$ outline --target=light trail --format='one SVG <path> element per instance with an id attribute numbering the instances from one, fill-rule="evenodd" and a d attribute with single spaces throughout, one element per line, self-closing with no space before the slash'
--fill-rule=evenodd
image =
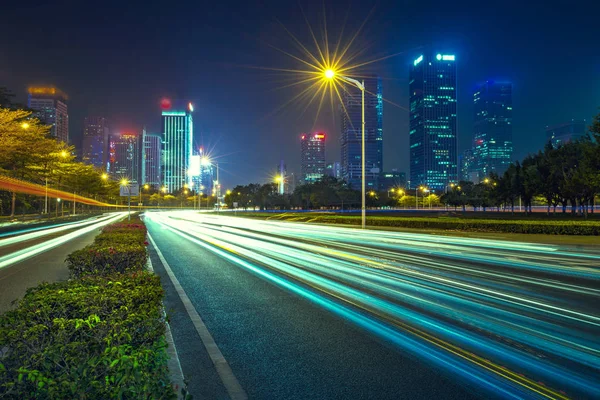
<path id="1" fill-rule="evenodd" d="M 600 252 L 562 247 L 380 231 L 366 231 L 347 228 L 245 219 L 184 212 L 147 213 L 149 221 L 158 223 L 185 239 L 212 251 L 240 266 L 323 307 L 427 361 L 481 387 L 490 395 L 502 393 L 502 397 L 573 398 L 600 398 L 600 311 Z"/>
<path id="2" fill-rule="evenodd" d="M 120 212 L 118 213 L 113 213 L 91 224 L 86 221 L 70 226 L 69 230 L 78 227 L 76 231 L 67 234 L 38 244 L 33 245 L 0 257 L 0 269 L 7 267 L 59 246 L 71 240 L 123 218 L 128 212 Z M 0 240 L 0 245 L 4 240 L 9 240 L 14 238 Z"/>
<path id="3" fill-rule="evenodd" d="M 73 222 L 37 228 L 33 228 L 30 230 L 24 229 L 26 230 L 5 233 L 5 236 L 11 235 L 10 237 L 0 240 L 0 248 L 12 244 L 34 239 L 67 230 L 84 227 L 85 226 L 104 221 L 113 217 L 113 215 L 108 215 L 97 218 L 93 218 L 81 221 Z"/>

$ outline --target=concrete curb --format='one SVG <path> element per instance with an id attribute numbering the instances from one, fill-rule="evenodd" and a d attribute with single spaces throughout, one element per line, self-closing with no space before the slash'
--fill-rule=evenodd
<path id="1" fill-rule="evenodd" d="M 162 311 L 163 317 L 166 327 L 165 335 L 167 344 L 168 344 L 167 351 L 169 357 L 168 361 L 169 377 L 170 380 L 178 399 L 182 399 L 184 398 L 181 393 L 181 389 L 185 387 L 184 378 L 180 362 L 174 341 L 169 323 L 167 321 L 166 312 L 163 304 Z M 151 272 L 154 272 L 153 266 L 149 256 L 148 257 L 146 268 Z"/>

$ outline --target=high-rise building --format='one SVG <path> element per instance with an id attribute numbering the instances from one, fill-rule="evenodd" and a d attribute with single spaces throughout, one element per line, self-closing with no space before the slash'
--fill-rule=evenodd
<path id="1" fill-rule="evenodd" d="M 342 178 L 354 189 L 360 189 L 362 178 L 362 94 L 359 89 L 351 85 L 344 85 L 342 95 L 343 103 L 341 109 L 341 158 Z M 363 80 L 365 87 L 365 173 L 366 189 L 377 190 L 379 175 L 383 167 L 383 104 L 381 80 L 377 77 L 368 77 Z"/>
<path id="2" fill-rule="evenodd" d="M 319 132 L 312 134 L 301 134 L 301 171 L 303 183 L 313 183 L 321 179 L 325 173 L 325 143 L 326 137 L 325 133 Z"/>
<path id="3" fill-rule="evenodd" d="M 108 169 L 110 173 L 119 179 L 126 179 L 131 183 L 140 183 L 141 157 L 141 150 L 140 135 L 132 133 L 122 133 L 120 134 L 111 135 L 109 149 L 110 158 L 108 164 Z"/>
<path id="4" fill-rule="evenodd" d="M 162 152 L 162 135 L 153 133 L 148 133 L 144 127 L 142 137 L 143 148 L 142 155 L 142 171 L 141 175 L 143 184 L 147 184 L 161 186 L 162 184 L 161 178 L 162 178 L 161 172 Z"/>
<path id="5" fill-rule="evenodd" d="M 401 188 L 405 188 L 407 183 L 406 178 L 406 172 L 400 172 L 396 169 L 392 169 L 391 171 L 387 172 L 382 172 L 380 176 L 379 185 L 379 191 L 388 191 L 392 189 Z"/>
<path id="6" fill-rule="evenodd" d="M 468 181 L 476 183 L 480 182 L 479 176 L 475 168 L 475 159 L 472 149 L 467 149 L 460 155 L 459 160 L 459 169 L 460 167 L 459 176 L 459 181 Z"/>
<path id="7" fill-rule="evenodd" d="M 54 87 L 28 87 L 28 107 L 34 110 L 33 116 L 37 118 L 43 123 L 51 126 L 50 134 L 58 140 L 68 143 L 69 139 L 69 124 L 67 103 L 68 97 L 65 93 Z"/>
<path id="8" fill-rule="evenodd" d="M 199 155 L 199 159 L 200 165 L 199 164 L 200 172 L 198 180 L 199 187 L 195 182 L 193 187 L 198 187 L 201 192 L 207 194 L 212 193 L 214 187 L 214 183 L 216 179 L 214 164 L 205 161 L 209 158 L 208 157 L 203 147 L 199 147 L 198 153 L 193 153 Z"/>
<path id="9" fill-rule="evenodd" d="M 280 160 L 280 162 L 277 167 L 276 178 L 276 182 L 278 186 L 278 192 L 281 196 L 282 195 L 287 192 L 286 191 L 286 186 L 288 186 L 288 183 L 287 168 L 284 162 L 284 160 Z"/>
<path id="10" fill-rule="evenodd" d="M 171 102 L 162 102 L 162 125 L 164 142 L 163 143 L 163 183 L 167 188 L 168 192 L 174 192 L 180 189 L 186 184 L 191 185 L 192 181 L 189 174 L 190 162 L 192 154 L 193 126 L 192 114 L 193 110 L 193 106 L 190 102 L 184 107 L 183 105 L 173 106 Z"/>
<path id="11" fill-rule="evenodd" d="M 411 186 L 416 187 L 424 185 L 431 189 L 443 190 L 449 184 L 457 181 L 457 155 L 456 100 L 457 96 L 455 56 L 446 54 L 423 54 L 414 60 L 410 73 L 409 85 L 410 107 L 410 175 Z"/>
<path id="12" fill-rule="evenodd" d="M 326 166 L 326 175 L 333 177 L 337 179 L 342 179 L 342 173 L 341 162 L 331 162 L 333 163 L 328 163 Z"/>
<path id="13" fill-rule="evenodd" d="M 550 127 L 546 127 L 546 135 L 547 141 L 550 141 L 555 148 L 563 144 L 585 137 L 587 133 L 587 125 L 585 120 L 576 120 L 574 119 L 569 122 Z"/>
<path id="14" fill-rule="evenodd" d="M 82 155 L 83 161 L 100 168 L 106 168 L 108 157 L 108 148 L 109 128 L 107 119 L 103 117 L 93 117 L 89 116 L 84 118 L 84 129 L 82 141 Z"/>
<path id="15" fill-rule="evenodd" d="M 474 160 L 473 171 L 477 173 L 480 181 L 493 172 L 501 176 L 511 163 L 513 151 L 512 130 L 512 83 L 499 83 L 492 81 L 488 81 L 476 89 L 474 93 L 474 123 L 473 152 Z"/>

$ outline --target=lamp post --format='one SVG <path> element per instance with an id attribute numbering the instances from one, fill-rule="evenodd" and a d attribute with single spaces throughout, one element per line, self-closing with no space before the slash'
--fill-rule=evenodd
<path id="1" fill-rule="evenodd" d="M 142 190 L 140 190 L 139 197 L 139 203 L 141 204 L 143 201 L 142 194 Z M 144 184 L 143 187 L 143 189 L 148 190 L 150 186 L 148 184 Z"/>
<path id="2" fill-rule="evenodd" d="M 48 175 L 46 172 L 45 183 L 45 197 L 44 214 L 48 214 Z M 60 156 L 65 159 L 68 155 L 68 152 L 64 150 L 60 152 Z M 24 123 L 20 126 L 24 129 L 28 129 L 30 125 L 28 123 Z"/>
<path id="3" fill-rule="evenodd" d="M 216 161 L 212 161 L 206 156 L 201 159 L 201 164 L 204 165 L 208 165 L 215 164 L 216 168 L 216 181 L 214 181 L 214 183 L 216 190 L 215 192 L 216 196 L 216 201 L 217 213 L 219 213 L 219 208 L 220 208 L 219 204 L 220 192 L 219 173 L 219 169 L 218 162 Z M 208 199 L 207 201 L 207 209 L 208 207 Z"/>
<path id="4" fill-rule="evenodd" d="M 364 79 L 361 83 L 358 80 L 337 74 L 333 69 L 329 68 L 324 71 L 324 75 L 326 79 L 331 80 L 337 77 L 346 82 L 355 85 L 361 92 L 362 99 L 361 116 L 362 120 L 361 149 L 361 169 L 362 173 L 361 186 L 361 225 L 364 230 L 366 227 L 366 205 L 365 178 L 366 180 L 365 171 L 365 88 Z"/>
<path id="5" fill-rule="evenodd" d="M 201 198 L 203 194 L 203 190 L 206 188 L 202 185 L 200 185 L 199 190 L 200 188 L 198 203 L 199 211 L 201 208 Z M 207 209 L 208 207 L 208 199 L 207 201 Z"/>
<path id="6" fill-rule="evenodd" d="M 131 215 L 130 210 L 131 190 L 130 189 L 131 187 L 128 182 L 127 179 L 123 179 L 121 182 L 121 186 L 125 187 L 127 188 L 128 198 L 128 221 L 130 221 L 130 219 Z"/>
<path id="7" fill-rule="evenodd" d="M 167 189 L 166 185 L 165 187 L 164 185 L 161 189 L 161 192 L 164 194 L 162 195 L 166 195 Z M 159 195 L 159 200 L 160 198 L 160 193 Z"/>

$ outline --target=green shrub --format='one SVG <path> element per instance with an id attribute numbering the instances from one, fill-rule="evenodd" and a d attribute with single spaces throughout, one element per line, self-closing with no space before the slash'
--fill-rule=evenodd
<path id="1" fill-rule="evenodd" d="M 595 236 L 600 235 L 600 223 L 591 221 L 555 221 L 499 220 L 444 218 L 408 217 L 382 217 L 374 216 L 367 219 L 368 226 L 384 226 L 423 229 L 434 229 L 491 232 L 534 234 L 569 235 L 588 235 Z M 349 224 L 360 225 L 360 216 L 313 216 L 309 222 L 326 223 Z"/>
<path id="2" fill-rule="evenodd" d="M 147 253 L 144 244 L 120 244 L 116 241 L 111 245 L 104 243 L 88 245 L 82 249 L 72 252 L 66 259 L 67 265 L 73 277 L 77 278 L 89 275 L 106 275 L 116 273 L 126 273 L 144 270 L 147 260 Z"/>
<path id="3" fill-rule="evenodd" d="M 91 277 L 54 284 L 44 284 L 29 290 L 16 309 L 6 313 L 0 317 L 0 349 L 7 349 L 0 363 L 0 392 L 8 398 L 20 399 L 25 398 L 47 399 L 62 398 L 97 399 L 120 398 L 130 399 L 153 398 L 175 398 L 168 377 L 164 336 L 165 326 L 161 319 L 161 303 L 163 292 L 158 277 L 145 271 L 131 274 Z"/>
<path id="4" fill-rule="evenodd" d="M 487 219 L 446 217 L 416 217 L 394 216 L 381 216 L 375 215 L 367 217 L 367 225 L 421 229 L 457 230 L 464 231 L 490 232 L 533 234 L 568 235 L 579 235 L 596 236 L 600 235 L 600 221 L 552 220 Z M 281 214 L 245 213 L 240 216 L 255 218 L 265 218 L 271 220 L 284 220 L 298 222 L 308 222 L 332 224 L 339 224 L 360 225 L 361 221 L 360 215 L 338 215 L 331 213 L 285 213 Z"/>

